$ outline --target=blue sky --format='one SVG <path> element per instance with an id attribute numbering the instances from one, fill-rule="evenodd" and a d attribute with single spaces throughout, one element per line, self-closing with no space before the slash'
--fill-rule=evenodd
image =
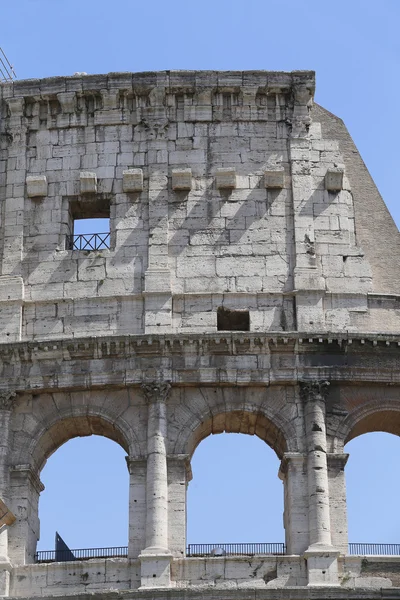
<path id="1" fill-rule="evenodd" d="M 73 74 L 76 70 L 91 73 L 175 69 L 262 69 L 277 70 L 314 69 L 317 75 L 316 101 L 344 120 L 396 222 L 400 225 L 400 208 L 398 186 L 400 123 L 398 118 L 400 39 L 399 34 L 400 4 L 399 0 L 245 0 L 203 0 L 199 3 L 180 0 L 141 2 L 134 0 L 16 0 L 0 4 L 0 45 L 13 63 L 19 79 Z M 197 449 L 193 459 L 194 478 L 189 487 L 189 542 L 251 541 L 282 541 L 282 485 L 276 476 L 278 461 L 272 451 L 258 440 L 247 436 L 226 435 L 208 438 Z M 42 474 L 47 490 L 43 495 L 41 510 L 42 526 L 41 548 L 52 548 L 55 527 L 73 548 L 126 544 L 127 473 L 122 451 L 114 443 L 93 438 L 70 441 L 51 457 Z M 347 449 L 352 454 L 347 467 L 351 541 L 400 542 L 400 519 L 395 501 L 400 489 L 393 467 L 400 460 L 400 442 L 396 437 L 383 434 L 368 434 L 349 443 Z M 246 507 L 251 507 L 250 516 L 245 519 Z M 118 517 L 107 520 L 110 513 Z"/>

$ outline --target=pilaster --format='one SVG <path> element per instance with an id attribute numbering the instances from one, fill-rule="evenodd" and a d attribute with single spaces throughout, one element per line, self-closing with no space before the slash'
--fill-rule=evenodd
<path id="1" fill-rule="evenodd" d="M 9 526 L 15 522 L 15 518 L 9 508 L 9 486 L 10 484 L 9 477 L 8 456 L 10 444 L 10 422 L 11 412 L 15 403 L 16 394 L 12 391 L 1 391 L 0 395 L 0 495 L 2 512 L 0 526 L 0 596 L 7 596 L 9 592 L 11 565 L 9 555 Z"/>
<path id="2" fill-rule="evenodd" d="M 279 476 L 282 480 L 284 484 L 284 517 L 285 537 L 286 553 L 290 555 L 300 555 L 306 550 L 309 544 L 308 517 L 308 499 L 307 476 L 307 456 L 300 453 L 288 452 L 283 455 L 279 472 Z"/>
<path id="3" fill-rule="evenodd" d="M 192 478 L 192 474 L 189 455 L 184 454 L 182 455 L 170 455 L 167 457 L 168 471 L 168 532 L 169 548 L 174 557 L 183 558 L 186 553 L 187 508 L 187 488 L 188 484 Z"/>
<path id="4" fill-rule="evenodd" d="M 347 507 L 345 473 L 345 468 L 349 455 L 345 453 L 341 454 L 327 454 L 327 460 L 329 487 L 330 511 L 331 534 L 333 546 L 343 554 L 348 554 L 348 530 Z"/>
<path id="5" fill-rule="evenodd" d="M 294 105 L 292 121 L 292 129 L 289 141 L 294 219 L 295 254 L 294 283 L 294 288 L 296 292 L 297 326 L 300 331 L 308 331 L 319 330 L 324 327 L 323 299 L 325 288 L 325 284 L 322 276 L 321 265 L 316 254 L 314 231 L 314 210 L 312 198 L 315 188 L 311 170 L 311 143 L 309 132 L 311 123 L 310 110 L 312 103 L 313 89 L 303 85 L 295 85 L 293 89 L 294 95 Z"/>
<path id="6" fill-rule="evenodd" d="M 40 480 L 38 473 L 29 465 L 25 464 L 12 466 L 10 473 L 10 500 L 11 506 L 17 518 L 15 523 L 9 532 L 9 554 L 10 560 L 13 564 L 22 565 L 34 562 L 34 558 L 36 550 L 36 546 L 40 533 L 40 524 L 38 516 L 38 505 L 40 493 L 44 490 L 44 486 Z"/>
<path id="7" fill-rule="evenodd" d="M 145 459 L 141 458 L 133 458 L 127 457 L 127 464 L 130 476 L 129 493 L 129 530 L 128 553 L 128 558 L 137 558 L 146 545 L 146 473 L 147 463 Z"/>

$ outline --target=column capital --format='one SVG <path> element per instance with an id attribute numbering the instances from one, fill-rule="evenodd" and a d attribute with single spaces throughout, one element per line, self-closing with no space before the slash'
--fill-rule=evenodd
<path id="1" fill-rule="evenodd" d="M 300 395 L 304 402 L 311 401 L 321 401 L 325 402 L 327 397 L 330 384 L 331 383 L 325 380 L 321 381 L 299 381 Z"/>
<path id="2" fill-rule="evenodd" d="M 12 410 L 15 403 L 16 395 L 15 391 L 5 390 L 1 390 L 0 393 L 0 410 L 10 411 Z"/>
<path id="3" fill-rule="evenodd" d="M 169 395 L 171 388 L 171 384 L 168 382 L 146 382 L 141 384 L 141 389 L 146 400 L 148 404 L 158 401 L 164 403 L 167 399 Z"/>

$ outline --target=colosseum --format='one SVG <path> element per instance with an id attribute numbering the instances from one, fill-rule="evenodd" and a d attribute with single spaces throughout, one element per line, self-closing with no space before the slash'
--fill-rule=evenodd
<path id="1" fill-rule="evenodd" d="M 400 597 L 400 548 L 348 545 L 345 484 L 346 442 L 372 430 L 400 434 L 400 235 L 343 122 L 313 101 L 316 79 L 313 71 L 267 72 L 170 71 L 145 73 L 116 73 L 18 81 L 0 85 L 0 425 L 0 596 L 16 598 L 56 597 L 82 599 L 259 600 L 348 599 L 374 600 Z M 257 435 L 277 453 L 284 490 L 285 543 L 273 546 L 188 550 L 186 540 L 186 490 L 191 477 L 191 456 L 203 438 L 223 431 Z M 96 434 L 114 440 L 126 451 L 129 474 L 129 546 L 121 552 L 80 555 L 38 554 L 40 473 L 49 455 L 71 438 Z M 78 232 L 77 221 L 101 218 L 108 224 L 106 231 Z"/>

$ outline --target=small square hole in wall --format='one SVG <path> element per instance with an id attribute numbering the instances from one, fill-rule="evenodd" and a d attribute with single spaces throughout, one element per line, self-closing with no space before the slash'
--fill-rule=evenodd
<path id="1" fill-rule="evenodd" d="M 88 251 L 101 250 L 110 248 L 110 204 L 108 200 L 101 199 L 86 201 L 74 201 L 70 202 L 69 211 L 69 233 L 66 240 L 66 249 L 75 250 L 83 250 Z"/>
<path id="2" fill-rule="evenodd" d="M 250 318 L 248 310 L 233 310 L 222 307 L 217 308 L 217 331 L 250 331 Z"/>

